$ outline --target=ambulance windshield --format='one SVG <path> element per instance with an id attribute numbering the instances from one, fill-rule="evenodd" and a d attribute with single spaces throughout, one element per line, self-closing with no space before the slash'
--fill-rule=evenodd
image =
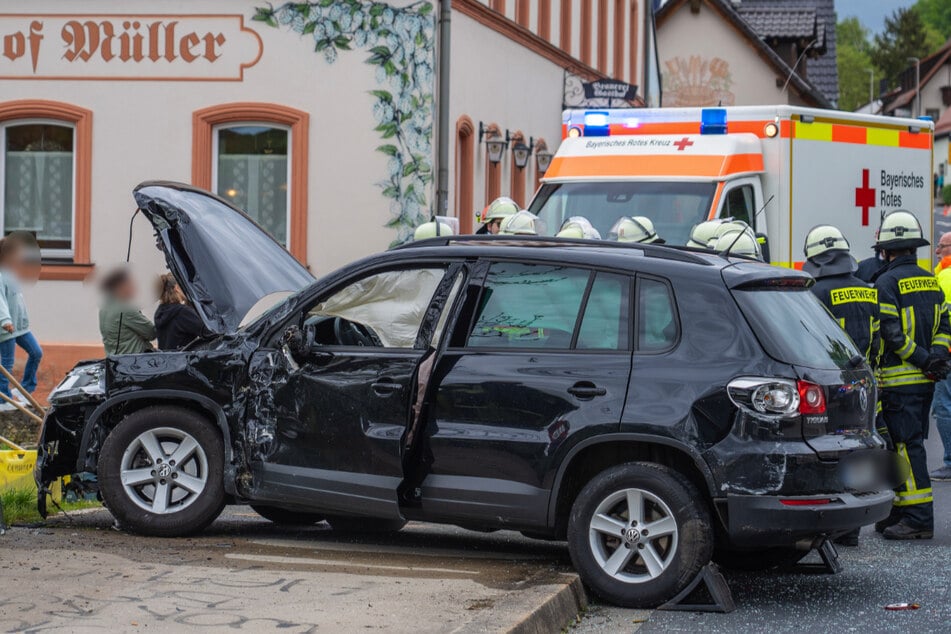
<path id="1" fill-rule="evenodd" d="M 558 230 L 564 220 L 572 216 L 582 216 L 588 219 L 603 236 L 607 236 L 612 227 L 621 216 L 645 216 L 652 220 L 656 233 L 669 244 L 685 245 L 692 227 L 708 218 L 716 184 L 708 182 L 609 182 L 590 182 L 551 183 L 543 185 L 529 209 L 541 218 L 549 229 Z"/>

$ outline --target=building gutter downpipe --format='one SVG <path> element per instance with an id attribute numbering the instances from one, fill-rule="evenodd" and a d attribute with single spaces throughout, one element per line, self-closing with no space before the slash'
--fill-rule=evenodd
<path id="1" fill-rule="evenodd" d="M 436 215 L 448 215 L 449 159 L 449 109 L 450 87 L 450 61 L 451 17 L 452 5 L 451 0 L 440 0 L 438 63 L 437 144 L 437 170 Z"/>

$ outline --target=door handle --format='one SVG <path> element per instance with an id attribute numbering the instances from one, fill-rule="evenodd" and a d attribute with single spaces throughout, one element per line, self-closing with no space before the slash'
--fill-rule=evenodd
<path id="1" fill-rule="evenodd" d="M 607 394 L 607 390 L 602 387 L 598 387 L 594 384 L 586 381 L 576 383 L 566 391 L 579 399 L 584 400 L 591 399 L 597 396 L 603 396 Z"/>
<path id="2" fill-rule="evenodd" d="M 371 387 L 375 393 L 382 395 L 394 393 L 402 390 L 403 385 L 388 377 L 381 377 L 375 382 L 371 384 Z"/>

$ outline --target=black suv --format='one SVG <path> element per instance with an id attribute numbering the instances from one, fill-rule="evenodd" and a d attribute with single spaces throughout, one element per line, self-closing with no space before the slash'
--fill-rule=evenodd
<path id="1" fill-rule="evenodd" d="M 42 434 L 36 479 L 43 488 L 66 474 L 85 474 L 123 528 L 149 535 L 176 536 L 203 530 L 228 503 L 246 503 L 274 522 L 304 524 L 326 520 L 336 530 L 397 530 L 408 520 L 455 524 L 476 530 L 513 529 L 538 538 L 567 539 L 572 560 L 587 586 L 608 600 L 626 606 L 653 606 L 679 592 L 713 556 L 725 563 L 762 565 L 799 559 L 818 541 L 886 517 L 894 494 L 861 467 L 886 453 L 874 427 L 876 391 L 872 373 L 851 342 L 809 291 L 813 279 L 800 272 L 683 248 L 537 238 L 434 239 L 369 257 L 317 281 L 248 217 L 214 195 L 175 183 L 144 183 L 134 191 L 139 210 L 153 223 L 165 259 L 212 334 L 181 351 L 117 356 L 78 365 L 54 391 Z"/>

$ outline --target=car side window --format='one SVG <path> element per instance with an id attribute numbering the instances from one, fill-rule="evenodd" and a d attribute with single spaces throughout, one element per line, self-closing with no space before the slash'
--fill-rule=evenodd
<path id="1" fill-rule="evenodd" d="M 392 270 L 369 275 L 343 287 L 311 308 L 305 315 L 304 328 L 313 331 L 315 344 L 330 346 L 365 346 L 389 348 L 413 348 L 423 320 L 437 288 L 445 273 L 442 268 Z"/>
<path id="2" fill-rule="evenodd" d="M 475 322 L 467 341 L 468 347 L 569 349 L 590 275 L 589 271 L 556 265 L 498 262 L 492 264 L 488 271 L 480 303 L 476 311 Z"/>
<path id="3" fill-rule="evenodd" d="M 594 279 L 585 307 L 576 345 L 576 349 L 595 350 L 629 350 L 629 330 L 631 307 L 630 295 L 631 281 L 628 276 L 599 272 Z"/>
<path id="4" fill-rule="evenodd" d="M 753 209 L 754 201 L 754 190 L 752 185 L 744 185 L 735 187 L 727 192 L 721 215 L 724 218 L 731 217 L 737 220 L 743 221 L 752 227 L 755 210 Z"/>
<path id="5" fill-rule="evenodd" d="M 637 284 L 638 293 L 637 308 L 637 351 L 642 352 L 659 352 L 669 349 L 675 345 L 679 337 L 679 324 L 676 314 L 676 309 L 670 287 L 664 282 L 650 278 L 640 277 Z"/>

